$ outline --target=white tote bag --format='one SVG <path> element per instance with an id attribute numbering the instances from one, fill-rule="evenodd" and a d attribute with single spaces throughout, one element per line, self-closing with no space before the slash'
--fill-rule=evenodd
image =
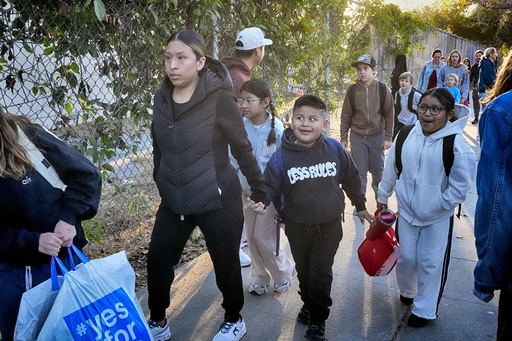
<path id="1" fill-rule="evenodd" d="M 63 283 L 51 310 L 42 328 L 37 340 L 84 340 L 153 340 L 135 293 L 135 273 L 127 259 L 125 250 L 104 258 L 92 260 L 81 265 L 74 271 L 69 272 L 64 275 Z"/>

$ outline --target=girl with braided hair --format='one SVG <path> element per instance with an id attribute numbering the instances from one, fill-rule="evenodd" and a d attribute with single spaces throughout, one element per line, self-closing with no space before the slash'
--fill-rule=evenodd
<path id="1" fill-rule="evenodd" d="M 282 249 L 276 254 L 276 245 L 281 238 L 277 238 L 275 217 L 276 209 L 272 203 L 267 207 L 265 215 L 258 215 L 249 208 L 244 208 L 245 225 L 248 245 L 252 257 L 251 270 L 251 283 L 248 291 L 258 296 L 268 292 L 271 278 L 274 282 L 274 292 L 285 293 L 291 286 L 291 277 L 296 273 L 293 265 Z M 284 129 L 283 124 L 276 116 L 276 112 L 268 85 L 261 79 L 253 79 L 244 83 L 241 88 L 241 97 L 237 100 L 242 111 L 245 128 L 252 145 L 254 155 L 262 172 L 263 172 L 274 151 L 280 146 L 282 134 Z M 250 186 L 232 157 L 232 163 L 238 171 L 239 176 L 243 191 L 244 204 L 248 203 L 247 199 L 250 195 Z"/>

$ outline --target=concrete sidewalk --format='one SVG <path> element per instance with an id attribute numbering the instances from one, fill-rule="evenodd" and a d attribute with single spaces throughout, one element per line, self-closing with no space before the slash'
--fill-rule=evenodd
<path id="1" fill-rule="evenodd" d="M 326 336 L 330 341 L 355 340 L 444 340 L 457 341 L 480 340 L 494 340 L 496 336 L 497 316 L 497 297 L 487 304 L 472 295 L 473 277 L 472 272 L 477 260 L 473 232 L 474 211 L 477 197 L 474 184 L 463 206 L 461 220 L 455 219 L 450 268 L 447 282 L 439 308 L 439 318 L 423 328 L 415 329 L 408 326 L 407 321 L 411 308 L 401 305 L 394 271 L 386 277 L 373 278 L 366 275 L 357 257 L 357 249 L 364 239 L 364 234 L 368 226 L 363 227 L 357 218 L 351 215 L 352 208 L 347 199 L 346 216 L 343 226 L 344 236 L 335 259 L 332 291 L 333 303 L 330 316 L 326 323 Z M 173 334 L 171 340 L 188 341 L 212 340 L 223 320 L 222 298 L 216 286 L 214 273 L 208 252 L 178 269 L 171 293 L 171 305 L 166 314 Z M 242 268 L 245 294 L 245 304 L 242 313 L 247 326 L 247 333 L 242 341 L 303 340 L 306 327 L 295 320 L 302 303 L 297 293 L 298 281 L 294 277 L 292 289 L 283 294 L 270 292 L 261 296 L 255 296 L 247 292 L 250 283 L 249 268 Z M 477 127 L 468 123 L 464 134 L 478 156 Z M 142 307 L 147 315 L 147 289 L 138 292 Z M 390 202 L 389 208 L 396 210 L 396 200 Z M 373 200 L 369 200 L 369 211 L 373 211 Z M 373 193 L 368 192 L 368 198 L 373 198 Z"/>

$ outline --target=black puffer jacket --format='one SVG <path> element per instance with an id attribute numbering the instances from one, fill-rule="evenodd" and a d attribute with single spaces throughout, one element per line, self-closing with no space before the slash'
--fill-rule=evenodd
<path id="1" fill-rule="evenodd" d="M 243 125 L 242 116 L 236 102 L 227 70 L 219 61 L 208 58 L 192 98 L 185 104 L 173 104 L 171 97 L 173 86 L 170 80 L 166 77 L 160 90 L 155 93 L 152 130 L 154 152 L 154 177 L 163 203 L 175 213 L 186 215 L 202 213 L 222 208 L 224 203 L 233 200 L 240 200 L 241 189 L 237 175 L 228 158 L 228 143 L 233 155 L 237 160 L 252 189 L 252 199 L 259 202 L 264 200 L 264 180 L 253 153 L 252 148 Z"/>

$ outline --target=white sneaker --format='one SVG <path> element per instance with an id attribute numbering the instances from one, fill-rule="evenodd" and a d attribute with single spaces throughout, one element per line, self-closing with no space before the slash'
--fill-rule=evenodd
<path id="1" fill-rule="evenodd" d="M 251 257 L 245 253 L 245 252 L 240 249 L 239 252 L 240 263 L 242 267 L 245 267 L 250 265 L 251 263 Z"/>
<path id="2" fill-rule="evenodd" d="M 171 337 L 171 332 L 168 324 L 165 320 L 165 325 L 162 327 L 158 325 L 155 321 L 149 320 L 148 321 L 148 326 L 151 333 L 154 339 L 154 341 L 166 341 L 170 339 Z"/>
<path id="3" fill-rule="evenodd" d="M 292 283 L 291 279 L 287 279 L 284 283 L 277 285 L 275 283 L 274 287 L 274 291 L 279 293 L 283 293 L 287 291 L 288 291 L 292 284 Z"/>
<path id="4" fill-rule="evenodd" d="M 230 322 L 224 321 L 221 325 L 220 329 L 216 336 L 213 339 L 213 341 L 237 341 L 241 339 L 245 335 L 246 331 L 246 327 L 245 323 L 241 317 L 237 322 Z"/>
<path id="5" fill-rule="evenodd" d="M 251 293 L 257 295 L 261 295 L 264 293 L 268 293 L 268 285 L 250 284 L 249 291 L 248 289 L 249 293 Z"/>

